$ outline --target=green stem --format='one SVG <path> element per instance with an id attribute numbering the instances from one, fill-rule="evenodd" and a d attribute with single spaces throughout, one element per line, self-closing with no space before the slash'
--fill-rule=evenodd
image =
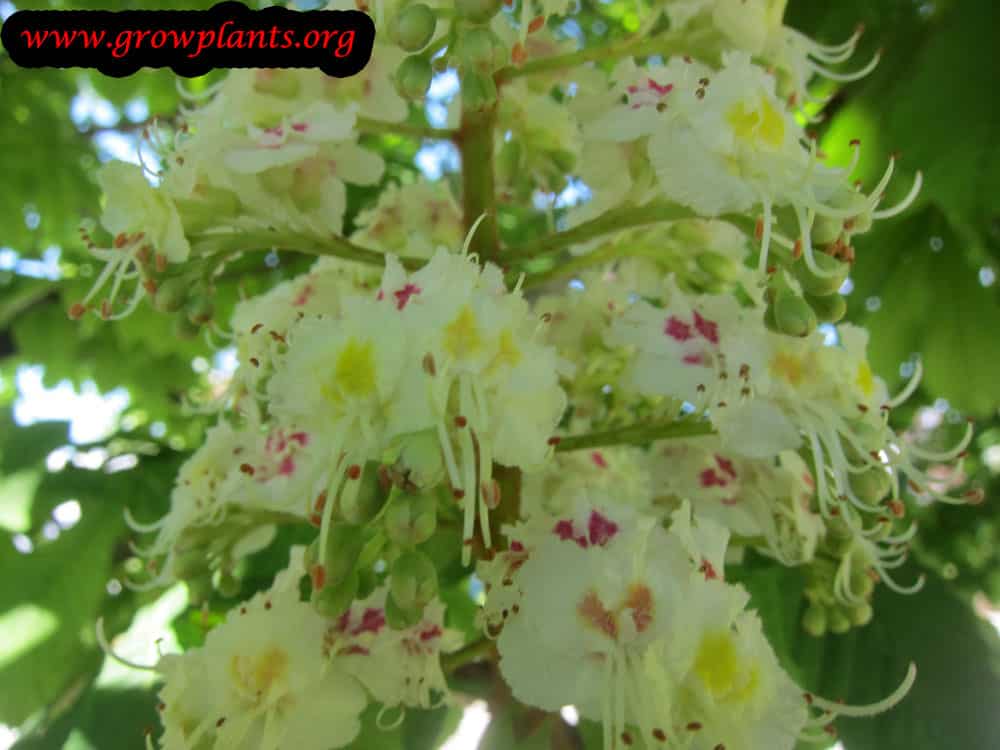
<path id="1" fill-rule="evenodd" d="M 484 212 L 487 217 L 477 229 L 469 249 L 478 254 L 482 262 L 496 260 L 499 252 L 499 238 L 496 218 L 495 187 L 493 155 L 493 133 L 496 107 L 481 111 L 463 110 L 459 140 L 462 172 L 464 225 L 468 231 Z"/>
<path id="2" fill-rule="evenodd" d="M 570 53 L 545 57 L 529 61 L 519 66 L 507 66 L 496 73 L 496 80 L 498 85 L 523 76 L 554 71 L 577 66 L 585 63 L 616 59 L 633 56 L 640 57 L 654 55 L 670 56 L 684 53 L 694 48 L 692 34 L 676 34 L 666 33 L 653 37 L 638 35 L 605 45 L 586 48 Z"/>
<path id="3" fill-rule="evenodd" d="M 358 117 L 356 121 L 357 129 L 366 133 L 400 135 L 418 138 L 424 138 L 446 140 L 454 140 L 458 133 L 452 129 L 446 129 L 402 123 L 396 123 L 383 121 L 365 117 Z"/>
<path id="4" fill-rule="evenodd" d="M 662 439 L 691 437 L 715 434 L 711 422 L 703 421 L 686 420 L 661 424 L 640 424 L 599 432 L 561 438 L 555 449 L 560 452 L 570 451 L 616 445 L 643 445 Z"/>
<path id="5" fill-rule="evenodd" d="M 442 670 L 446 673 L 451 673 L 466 664 L 476 661 L 491 660 L 495 659 L 495 642 L 484 637 L 468 644 L 455 652 L 441 655 L 441 662 Z"/>
<path id="6" fill-rule="evenodd" d="M 273 249 L 288 250 L 319 256 L 331 256 L 376 266 L 385 266 L 385 253 L 353 244 L 345 238 L 335 235 L 320 237 L 286 231 L 272 230 L 257 230 L 259 231 L 214 233 L 191 237 L 191 243 L 198 255 L 208 256 L 246 251 L 269 251 Z M 416 270 L 427 262 L 423 259 L 404 256 L 398 259 L 407 270 Z"/>
<path id="7" fill-rule="evenodd" d="M 506 250 L 505 254 L 509 259 L 521 260 L 548 255 L 567 247 L 587 241 L 614 232 L 650 224 L 698 217 L 696 213 L 685 207 L 658 198 L 639 207 L 629 204 L 610 210 L 598 217 L 565 231 L 554 233 Z"/>

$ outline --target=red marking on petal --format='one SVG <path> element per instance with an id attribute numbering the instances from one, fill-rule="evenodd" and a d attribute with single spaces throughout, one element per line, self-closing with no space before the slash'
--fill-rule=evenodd
<path id="1" fill-rule="evenodd" d="M 403 310 L 410 299 L 410 297 L 421 292 L 421 288 L 411 283 L 407 283 L 402 289 L 398 290 L 393 293 L 396 300 L 397 310 Z"/>
<path id="2" fill-rule="evenodd" d="M 594 464 L 598 467 L 605 470 L 608 466 L 607 462 L 603 455 L 600 451 L 593 451 L 591 454 L 591 459 Z"/>
<path id="3" fill-rule="evenodd" d="M 295 462 L 291 455 L 284 457 L 279 466 L 279 475 L 288 476 L 294 473 L 295 469 Z"/>
<path id="4" fill-rule="evenodd" d="M 715 469 L 709 468 L 702 471 L 699 476 L 700 484 L 701 486 L 706 488 L 714 486 L 725 487 L 728 483 L 726 480 L 718 475 Z"/>
<path id="5" fill-rule="evenodd" d="M 685 341 L 692 338 L 691 326 L 685 323 L 675 316 L 671 316 L 665 321 L 664 334 L 669 336 L 679 341 Z"/>
<path id="6" fill-rule="evenodd" d="M 618 525 L 612 521 L 596 511 L 592 511 L 588 524 L 589 542 L 595 545 L 604 546 L 616 535 L 619 529 Z"/>
<path id="7" fill-rule="evenodd" d="M 705 359 L 702 354 L 687 354 L 682 357 L 682 362 L 689 365 L 705 365 Z"/>
<path id="8" fill-rule="evenodd" d="M 706 580 L 715 580 L 719 578 L 718 574 L 711 563 L 706 559 L 703 558 L 702 564 L 699 568 L 699 572 L 703 573 Z"/>
<path id="9" fill-rule="evenodd" d="M 718 326 L 715 322 L 705 319 L 696 310 L 693 315 L 694 319 L 694 325 L 697 331 L 705 338 L 714 344 L 718 344 L 719 340 L 718 335 Z"/>
<path id="10" fill-rule="evenodd" d="M 426 642 L 438 638 L 442 635 L 442 631 L 440 627 L 435 624 L 419 633 L 420 640 Z"/>
<path id="11" fill-rule="evenodd" d="M 728 460 L 723 457 L 716 454 L 715 457 L 717 463 L 720 469 L 732 478 L 736 478 L 737 475 L 732 461 Z"/>

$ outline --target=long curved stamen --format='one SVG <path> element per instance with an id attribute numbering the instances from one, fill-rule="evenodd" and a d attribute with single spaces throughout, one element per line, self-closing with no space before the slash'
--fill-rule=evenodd
<path id="1" fill-rule="evenodd" d="M 873 56 L 871 61 L 860 69 L 856 71 L 845 73 L 836 73 L 815 62 L 807 59 L 807 67 L 815 73 L 831 81 L 838 82 L 852 82 L 860 79 L 871 73 L 877 66 L 880 61 L 881 55 L 881 50 Z"/>
<path id="2" fill-rule="evenodd" d="M 902 701 L 912 687 L 916 679 L 917 669 L 915 664 L 911 663 L 902 683 L 888 696 L 880 701 L 864 706 L 855 706 L 832 701 L 810 694 L 810 705 L 833 714 L 850 717 L 869 717 L 889 710 Z"/>
<path id="3" fill-rule="evenodd" d="M 761 240 L 761 253 L 758 267 L 758 271 L 761 275 L 766 273 L 768 256 L 772 233 L 772 222 L 773 218 L 771 202 L 769 198 L 762 198 L 762 202 L 764 211 L 763 224 Z"/>
<path id="4" fill-rule="evenodd" d="M 146 295 L 145 289 L 142 284 L 138 284 L 134 293 L 124 309 L 120 312 L 109 316 L 109 320 L 113 321 L 122 319 L 133 313 Z"/>
<path id="5" fill-rule="evenodd" d="M 474 537 L 474 529 L 479 492 L 476 483 L 476 467 L 474 451 L 474 444 L 471 429 L 467 427 L 461 431 L 465 443 L 462 447 L 463 481 L 464 501 L 464 509 L 462 563 L 466 566 L 471 562 L 471 543 Z"/>
<path id="6" fill-rule="evenodd" d="M 878 573 L 882 581 L 892 590 L 897 593 L 904 595 L 909 595 L 919 592 L 924 586 L 926 579 L 925 574 L 920 574 L 915 582 L 910 586 L 903 586 L 895 582 L 893 578 L 887 574 L 879 562 L 873 566 Z"/>
<path id="7" fill-rule="evenodd" d="M 467 255 L 473 238 L 479 226 L 487 217 L 487 213 L 485 212 L 478 217 L 469 230 L 464 241 L 461 253 L 463 256 Z"/>
<path id="8" fill-rule="evenodd" d="M 967 422 L 966 430 L 963 436 L 957 445 L 946 451 L 936 452 L 926 450 L 915 444 L 910 444 L 906 447 L 910 453 L 924 461 L 937 462 L 946 462 L 954 460 L 962 456 L 966 451 L 971 441 L 974 434 L 974 428 L 972 422 Z"/>
<path id="9" fill-rule="evenodd" d="M 391 731 L 399 727 L 405 718 L 406 714 L 406 709 L 401 705 L 394 707 L 398 709 L 398 714 L 393 721 L 387 724 L 384 721 L 384 716 L 392 707 L 383 705 L 376 716 L 376 726 L 383 731 Z"/>
<path id="10" fill-rule="evenodd" d="M 884 404 L 891 409 L 895 408 L 905 402 L 913 393 L 919 385 L 922 375 L 922 364 L 920 359 L 916 359 L 913 375 L 901 392 Z"/>
<path id="11" fill-rule="evenodd" d="M 115 653 L 107 639 L 104 630 L 103 617 L 97 619 L 95 626 L 96 637 L 98 644 L 107 656 L 122 665 L 134 669 L 148 671 L 157 671 L 155 666 L 136 664 Z"/>
<path id="12" fill-rule="evenodd" d="M 884 219 L 894 217 L 909 208 L 916 199 L 921 189 L 923 180 L 923 175 L 921 171 L 918 171 L 915 176 L 914 183 L 906 197 L 894 206 L 890 208 L 873 211 L 872 215 L 874 219 Z"/>
<path id="13" fill-rule="evenodd" d="M 130 509 L 126 506 L 123 513 L 126 523 L 132 530 L 141 533 L 150 533 L 158 530 L 162 527 L 166 520 L 167 516 L 163 516 L 154 522 L 146 523 L 137 522 Z"/>
<path id="14" fill-rule="evenodd" d="M 450 483 L 454 489 L 460 489 L 461 482 L 454 453 L 449 436 L 445 427 L 443 421 L 439 421 L 437 427 L 438 437 Z"/>

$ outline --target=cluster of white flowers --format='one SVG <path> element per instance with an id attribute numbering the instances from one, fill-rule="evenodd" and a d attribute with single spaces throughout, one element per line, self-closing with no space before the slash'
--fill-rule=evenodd
<path id="1" fill-rule="evenodd" d="M 912 394 L 920 374 L 894 399 L 868 363 L 866 331 L 845 323 L 839 289 L 853 260 L 851 237 L 908 206 L 920 184 L 895 208 L 879 209 L 894 163 L 868 195 L 850 183 L 855 165 L 830 166 L 802 125 L 812 77 L 841 82 L 862 74 L 830 70 L 852 57 L 858 37 L 826 47 L 783 25 L 784 0 L 674 0 L 653 5 L 637 40 L 667 16 L 666 54 L 639 66 L 624 45 L 612 70 L 580 62 L 545 19 L 573 13 L 570 2 L 521 0 L 507 13 L 488 0 L 425 4 L 402 1 L 364 7 L 388 29 L 361 75 L 339 81 L 308 70 L 236 70 L 199 100 L 169 146 L 155 188 L 137 167 L 112 163 L 100 175 L 108 200 L 101 222 L 113 247 L 91 249 L 107 265 L 75 316 L 110 282 L 100 314 L 120 318 L 149 293 L 158 308 L 175 311 L 187 295 L 176 290 L 224 258 L 214 241 L 241 233 L 311 242 L 326 256 L 333 236 L 350 250 L 235 306 L 229 323 L 238 366 L 219 402 L 219 420 L 179 473 L 168 513 L 154 524 L 127 518 L 137 532 L 154 534 L 137 588 L 206 580 L 227 597 L 241 593 L 240 562 L 273 543 L 280 525 L 315 534 L 268 589 L 235 606 L 199 649 L 163 657 L 163 748 L 333 748 L 353 742 L 366 704 L 381 703 L 379 718 L 452 700 L 440 659 L 475 635 L 450 628 L 431 548 L 459 530 L 464 577 L 446 585 L 466 586 L 473 569 L 485 586 L 477 623 L 499 650 L 499 669 L 518 701 L 552 712 L 568 704 L 603 724 L 605 747 L 785 750 L 825 729 L 837 715 L 868 715 L 890 708 L 908 692 L 915 671 L 883 702 L 856 708 L 802 693 L 779 663 L 746 590 L 724 578 L 747 550 L 804 570 L 808 608 L 802 625 L 815 636 L 866 624 L 875 582 L 910 593 L 888 573 L 903 562 L 916 525 L 902 526 L 907 494 L 925 503 L 978 500 L 940 479 L 941 468 L 963 458 L 972 430 L 949 452 L 931 452 L 888 426 L 892 409 Z M 488 188 L 501 205 L 527 203 L 574 176 L 586 184 L 590 197 L 560 217 L 578 242 L 550 235 L 574 273 L 538 289 L 531 274 L 561 271 L 514 247 L 488 251 L 492 204 L 455 195 L 446 181 L 393 181 L 349 216 L 347 192 L 386 180 L 383 156 L 360 136 L 363 123 L 392 137 L 448 133 L 457 144 L 486 143 L 464 169 L 489 172 Z M 410 125 L 412 89 L 441 50 L 463 79 L 447 132 Z M 491 132 L 478 139 L 468 123 L 472 111 Z M 122 310 L 114 300 L 130 280 L 136 291 Z M 536 76 L 515 74 L 527 60 L 541 60 Z M 198 306 L 185 313 L 197 324 L 212 316 Z M 534 220 L 551 225 L 552 211 L 535 210 Z"/>

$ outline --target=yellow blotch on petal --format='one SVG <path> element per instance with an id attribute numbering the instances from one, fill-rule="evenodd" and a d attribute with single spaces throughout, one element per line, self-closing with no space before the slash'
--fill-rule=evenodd
<path id="1" fill-rule="evenodd" d="M 230 663 L 231 676 L 238 685 L 248 690 L 255 696 L 265 696 L 271 688 L 287 675 L 289 658 L 286 652 L 277 646 L 273 646 L 255 657 L 248 657 L 240 655 L 234 655 Z"/>
<path id="2" fill-rule="evenodd" d="M 859 365 L 856 379 L 856 383 L 864 394 L 869 397 L 873 394 L 875 385 L 873 373 L 867 361 L 862 361 Z"/>
<path id="3" fill-rule="evenodd" d="M 771 373 L 775 376 L 783 379 L 793 386 L 797 386 L 801 384 L 805 375 L 803 363 L 800 358 L 785 352 L 778 352 L 771 361 L 770 366 Z"/>
<path id="4" fill-rule="evenodd" d="M 736 649 L 731 636 L 726 632 L 707 633 L 702 639 L 694 664 L 695 672 L 702 682 L 715 698 L 721 698 L 733 691 L 740 675 L 740 665 Z"/>
<path id="5" fill-rule="evenodd" d="M 360 342 L 352 337 L 345 345 L 337 358 L 331 383 L 324 391 L 324 395 L 335 401 L 339 401 L 342 395 L 357 397 L 369 396 L 375 392 L 376 384 L 376 366 L 372 343 L 370 341 Z"/>
<path id="6" fill-rule="evenodd" d="M 453 356 L 459 359 L 473 356 L 483 348 L 484 342 L 475 314 L 469 305 L 465 305 L 452 322 L 447 325 L 444 330 L 444 349 Z"/>
<path id="7" fill-rule="evenodd" d="M 737 138 L 752 143 L 763 143 L 773 148 L 779 148 L 783 142 L 785 133 L 785 123 L 781 114 L 766 97 L 761 97 L 757 108 L 749 109 L 744 102 L 738 102 L 728 110 L 726 117 L 727 122 Z"/>

